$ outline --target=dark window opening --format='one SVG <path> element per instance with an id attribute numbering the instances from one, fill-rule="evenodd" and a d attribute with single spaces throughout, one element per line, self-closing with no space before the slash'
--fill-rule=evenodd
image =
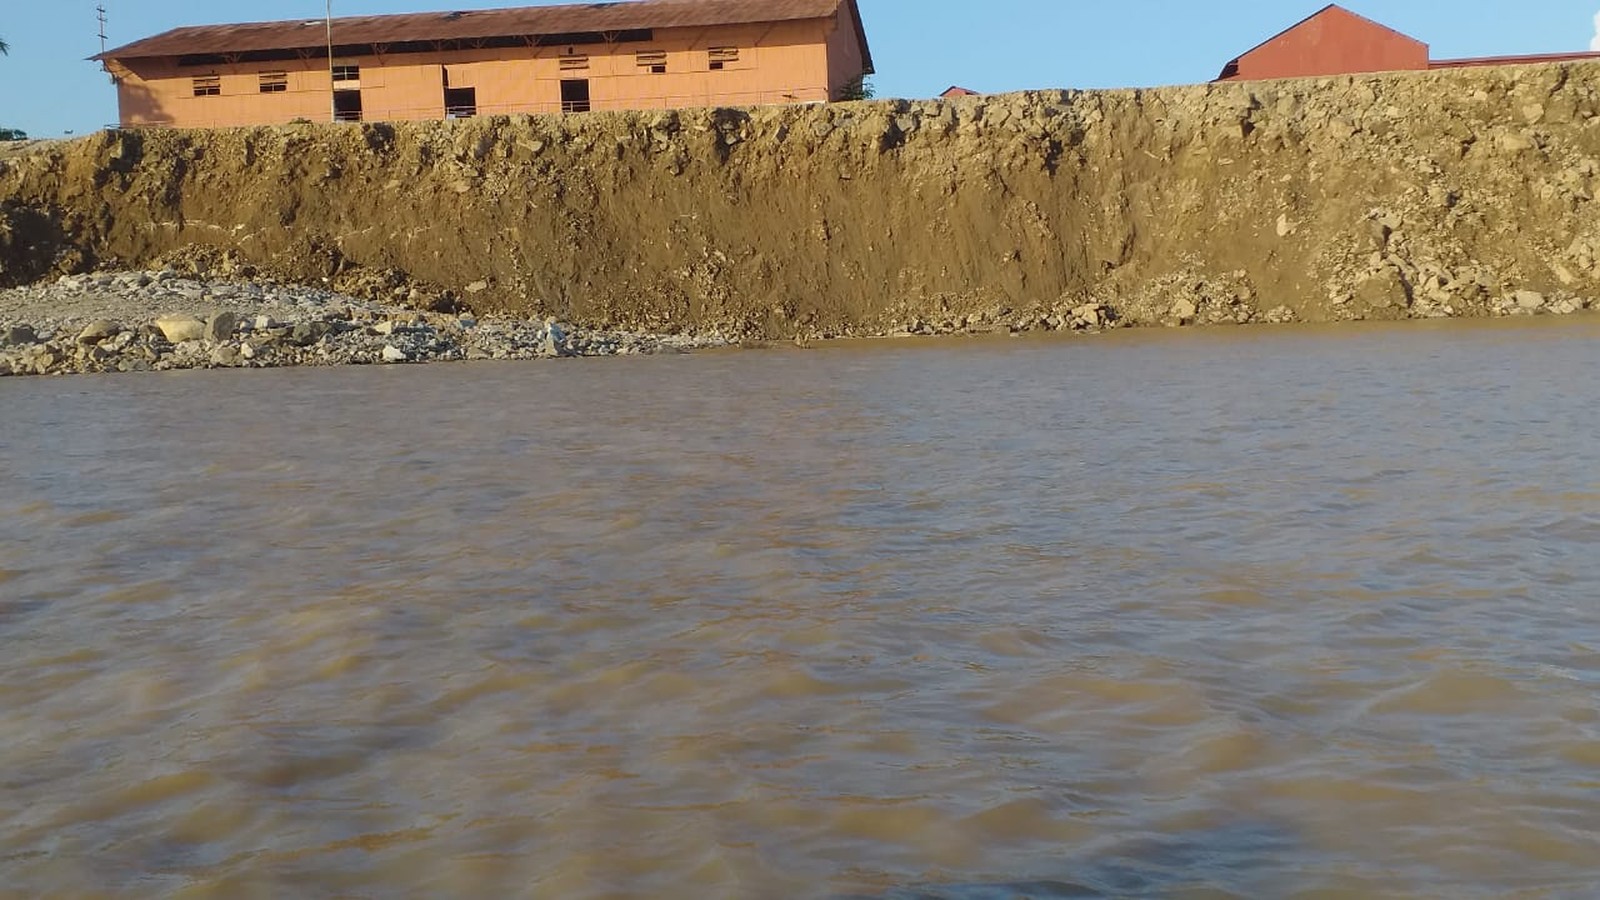
<path id="1" fill-rule="evenodd" d="M 221 76 L 201 76 L 193 79 L 193 93 L 195 97 L 220 96 L 221 92 Z"/>
<path id="2" fill-rule="evenodd" d="M 264 93 L 277 93 L 288 92 L 288 72 L 267 72 L 259 75 L 259 92 Z"/>
<path id="3" fill-rule="evenodd" d="M 332 69 L 332 79 L 335 83 L 342 82 L 360 81 L 360 65 L 335 65 Z"/>
<path id="4" fill-rule="evenodd" d="M 475 87 L 464 87 L 462 88 L 447 88 L 444 92 L 445 112 L 446 118 L 470 118 L 477 115 Z"/>
<path id="5" fill-rule="evenodd" d="M 561 80 L 561 92 L 562 112 L 567 113 L 578 113 L 589 112 L 591 108 L 590 84 L 589 79 Z"/>
<path id="6" fill-rule="evenodd" d="M 1223 79 L 1233 78 L 1239 76 L 1239 60 L 1234 60 L 1226 65 L 1220 76 Z"/>
<path id="7" fill-rule="evenodd" d="M 357 90 L 335 90 L 334 95 L 334 116 L 336 121 L 347 122 L 357 122 L 362 121 L 362 105 L 361 92 Z"/>

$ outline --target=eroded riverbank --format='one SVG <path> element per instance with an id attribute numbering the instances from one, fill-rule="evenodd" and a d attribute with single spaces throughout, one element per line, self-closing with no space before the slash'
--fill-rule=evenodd
<path id="1" fill-rule="evenodd" d="M 1050 91 L 949 101 L 886 101 L 825 106 L 486 118 L 463 121 L 107 133 L 0 153 L 0 285 L 106 268 L 159 268 L 159 260 L 203 246 L 297 281 L 365 295 L 343 283 L 402 277 L 434 297 L 449 291 L 473 309 L 610 331 L 718 334 L 760 341 L 1082 321 L 1075 311 L 1096 307 L 1117 324 L 1355 320 L 1491 316 L 1508 303 L 1556 309 L 1593 302 L 1600 290 L 1600 63 L 1564 64 L 1117 91 Z"/>

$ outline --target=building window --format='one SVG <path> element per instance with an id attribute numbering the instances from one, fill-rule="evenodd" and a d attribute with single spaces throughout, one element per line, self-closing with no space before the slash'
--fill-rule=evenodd
<path id="1" fill-rule="evenodd" d="M 334 116 L 336 121 L 347 122 L 362 122 L 363 114 L 361 90 L 338 90 L 333 93 L 334 101 Z"/>
<path id="2" fill-rule="evenodd" d="M 264 72 L 259 77 L 259 92 L 264 93 L 280 93 L 288 91 L 288 72 Z"/>
<path id="3" fill-rule="evenodd" d="M 559 58 L 559 69 L 563 71 L 568 71 L 585 70 L 589 68 L 589 57 L 586 55 L 564 55 Z"/>
<path id="4" fill-rule="evenodd" d="M 477 115 L 476 92 L 472 86 L 462 88 L 446 88 L 444 92 L 446 118 L 452 119 L 473 117 Z"/>
<path id="5" fill-rule="evenodd" d="M 193 93 L 194 97 L 221 96 L 221 77 L 216 75 L 202 76 L 193 78 Z"/>
<path id="6" fill-rule="evenodd" d="M 360 65 L 335 65 L 332 70 L 332 79 L 335 83 L 344 82 L 359 82 L 360 78 Z"/>
<path id="7" fill-rule="evenodd" d="M 567 79 L 560 82 L 562 109 L 563 113 L 582 113 L 591 111 L 592 107 L 590 85 L 589 79 Z"/>
<path id="8" fill-rule="evenodd" d="M 641 68 L 645 69 L 654 74 L 665 74 L 667 70 L 667 55 L 665 51 L 637 51 L 636 56 L 636 64 Z"/>
<path id="9" fill-rule="evenodd" d="M 739 61 L 740 49 L 733 47 L 713 47 L 708 50 L 709 68 L 714 71 L 722 70 Z"/>

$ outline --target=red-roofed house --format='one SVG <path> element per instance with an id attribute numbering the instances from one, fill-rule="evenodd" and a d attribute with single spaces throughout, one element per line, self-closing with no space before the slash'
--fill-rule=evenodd
<path id="1" fill-rule="evenodd" d="M 1427 44 L 1335 5 L 1330 5 L 1230 61 L 1217 80 L 1228 81 L 1317 76 L 1403 70 L 1426 70 L 1429 66 L 1429 49 Z"/>
<path id="2" fill-rule="evenodd" d="M 1336 5 L 1328 6 L 1227 63 L 1217 81 L 1233 81 L 1341 75 L 1393 71 L 1416 71 L 1477 66 L 1533 64 L 1600 58 L 1600 53 L 1584 52 L 1431 61 L 1428 44 Z"/>

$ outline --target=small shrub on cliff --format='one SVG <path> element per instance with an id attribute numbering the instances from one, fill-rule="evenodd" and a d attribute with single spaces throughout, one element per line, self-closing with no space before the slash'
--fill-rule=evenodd
<path id="1" fill-rule="evenodd" d="M 875 86 L 866 80 L 865 76 L 857 76 L 841 90 L 840 101 L 848 101 L 869 100 L 875 98 L 876 94 Z"/>

